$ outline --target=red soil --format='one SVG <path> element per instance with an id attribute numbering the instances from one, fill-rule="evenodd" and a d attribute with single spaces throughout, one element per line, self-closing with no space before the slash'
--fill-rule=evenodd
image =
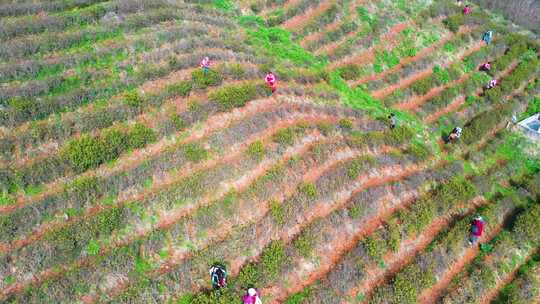
<path id="1" fill-rule="evenodd" d="M 370 47 L 369 49 L 359 54 L 355 54 L 334 62 L 330 64 L 330 68 L 334 68 L 348 64 L 363 64 L 370 61 L 374 59 L 374 55 L 376 50 L 383 49 L 387 45 L 392 45 L 397 43 L 397 38 L 399 34 L 409 26 L 412 24 L 409 22 L 403 22 L 395 25 L 386 33 L 381 37 L 380 41 L 385 42 L 378 45 Z M 331 54 L 337 48 L 337 44 L 335 47 L 326 49 L 326 53 Z M 346 38 L 336 42 L 338 45 L 344 42 Z"/>
<path id="2" fill-rule="evenodd" d="M 424 250 L 439 233 L 441 231 L 448 226 L 455 214 L 469 213 L 473 209 L 488 202 L 482 197 L 477 197 L 466 204 L 458 205 L 446 216 L 437 218 L 429 224 L 421 234 L 413 236 L 401 243 L 399 250 L 395 253 L 388 254 L 383 257 L 386 267 L 382 268 L 376 265 L 367 268 L 368 270 L 367 279 L 354 288 L 348 291 L 347 296 L 354 297 L 359 294 L 364 294 L 368 300 L 375 287 L 379 285 L 387 279 L 395 275 L 401 269 L 411 262 L 418 253 Z M 464 208 L 467 210 L 462 210 Z"/>
<path id="3" fill-rule="evenodd" d="M 501 289 L 508 284 L 512 282 L 515 278 L 521 265 L 516 265 L 516 267 L 509 273 L 503 278 L 497 281 L 496 285 L 490 290 L 486 293 L 482 295 L 482 296 L 477 303 L 480 304 L 488 304 L 492 302 L 498 295 Z"/>
<path id="4" fill-rule="evenodd" d="M 330 169 L 347 160 L 361 155 L 385 153 L 395 149 L 387 147 L 382 147 L 380 151 L 374 152 L 368 150 L 364 151 L 355 151 L 348 149 L 341 151 L 336 151 L 333 157 L 323 164 L 322 166 L 310 169 L 303 176 L 302 181 L 308 182 L 312 182 L 316 180 Z M 162 275 L 172 270 L 175 266 L 180 264 L 187 256 L 191 256 L 193 253 L 176 250 L 172 250 L 171 258 L 156 271 L 153 275 Z M 269 200 L 263 203 L 263 206 L 257 207 L 257 214 L 253 214 L 251 210 L 244 218 L 250 219 L 250 223 L 255 223 L 261 220 L 267 214 L 270 201 L 273 200 Z M 279 201 L 283 201 L 288 197 L 294 194 L 297 190 L 298 183 L 293 185 L 286 185 L 286 187 L 279 197 Z M 225 227 L 219 228 L 214 232 L 216 237 L 220 237 L 222 241 L 228 236 L 233 227 L 229 225 Z M 122 289 L 116 289 L 113 294 L 118 294 Z M 202 248 L 211 245 L 209 241 Z"/>
<path id="5" fill-rule="evenodd" d="M 182 143 L 189 143 L 202 138 L 217 130 L 222 129 L 236 121 L 240 121 L 248 116 L 256 114 L 277 107 L 282 102 L 277 100 L 273 97 L 250 102 L 245 107 L 228 112 L 215 115 L 209 118 L 206 123 L 204 128 L 199 129 L 193 128 L 187 132 L 183 131 L 175 134 L 176 143 L 166 138 L 162 139 L 156 143 L 135 151 L 131 154 L 122 156 L 118 161 L 116 167 L 110 168 L 104 165 L 94 170 L 90 170 L 80 175 L 83 176 L 94 176 L 98 175 L 105 176 L 109 176 L 115 173 L 120 172 L 138 165 L 146 159 L 158 155 L 167 148 L 175 144 Z M 0 214 L 7 213 L 32 203 L 39 201 L 48 196 L 57 193 L 63 189 L 65 181 L 55 181 L 44 186 L 46 190 L 37 195 L 29 197 L 21 196 L 17 198 L 17 203 L 6 206 L 0 206 Z M 189 135 L 185 138 L 178 140 L 182 135 L 188 133 Z"/>
<path id="6" fill-rule="evenodd" d="M 223 185 L 221 191 L 216 191 L 200 199 L 197 205 L 184 206 L 180 209 L 167 212 L 159 216 L 159 222 L 155 225 L 159 229 L 163 229 L 173 224 L 185 216 L 197 210 L 220 198 L 233 189 L 240 191 L 263 174 L 275 164 L 267 160 L 259 164 L 258 168 L 252 171 L 235 182 Z M 15 283 L 4 289 L 0 294 L 0 300 L 14 293 L 21 293 L 28 285 L 38 285 L 45 281 L 62 275 L 71 270 L 87 266 L 92 264 L 94 257 L 84 257 L 71 264 L 47 270 L 35 275 L 28 281 Z M 112 249 L 130 244 L 136 240 L 144 237 L 154 230 L 152 228 L 139 229 L 136 234 L 124 239 L 113 242 L 106 247 L 102 248 L 99 254 L 104 255 L 108 254 Z M 292 157 L 295 153 L 304 151 L 316 142 L 317 136 L 310 141 L 301 144 L 288 150 L 285 157 Z M 320 121 L 320 116 L 316 119 L 312 119 L 316 122 Z"/>
<path id="7" fill-rule="evenodd" d="M 462 255 L 449 267 L 442 277 L 438 278 L 437 283 L 428 289 L 424 290 L 418 297 L 418 303 L 424 304 L 431 303 L 435 303 L 440 296 L 442 292 L 446 289 L 451 282 L 454 277 L 459 273 L 463 271 L 464 267 L 470 263 L 476 256 L 479 252 L 479 246 L 472 246 L 465 249 Z M 502 225 L 496 225 L 488 236 L 488 234 L 483 235 L 478 242 L 487 242 L 497 235 L 501 229 Z"/>
<path id="8" fill-rule="evenodd" d="M 467 80 L 472 74 L 468 73 L 463 75 L 458 79 L 449 83 L 433 88 L 427 93 L 421 96 L 414 96 L 405 101 L 394 106 L 394 108 L 402 110 L 414 110 L 425 103 L 425 102 L 438 95 L 443 91 L 451 87 L 457 86 L 457 85 L 461 84 Z"/>
<path id="9" fill-rule="evenodd" d="M 268 286 L 263 289 L 262 293 L 269 296 L 272 300 L 268 303 L 280 303 L 289 295 L 300 291 L 322 277 L 337 264 L 343 255 L 351 249 L 353 244 L 357 243 L 360 239 L 374 231 L 382 222 L 386 218 L 402 206 L 399 204 L 392 205 L 387 203 L 382 206 L 377 215 L 374 216 L 350 235 L 346 233 L 341 234 L 332 243 L 325 247 L 325 254 L 322 254 L 319 250 L 318 254 L 324 258 L 319 261 L 318 269 L 305 269 L 303 274 L 301 270 L 291 274 L 292 277 L 283 278 L 281 282 Z M 316 218 L 323 218 L 329 215 L 333 211 L 343 207 L 350 199 L 353 195 L 371 187 L 382 185 L 390 182 L 397 181 L 423 170 L 423 166 L 416 165 L 412 165 L 404 169 L 400 167 L 381 170 L 390 173 L 374 176 L 376 177 L 363 176 L 359 179 L 365 181 L 358 184 L 353 191 L 340 192 L 341 197 L 337 198 L 338 201 L 337 206 L 327 204 L 323 204 L 319 207 L 313 208 L 311 213 L 303 215 L 312 221 Z M 302 229 L 301 225 L 297 225 L 288 231 L 283 232 L 289 240 L 299 233 Z M 400 201 L 411 201 L 417 194 L 415 190 L 413 194 L 406 193 Z"/>
<path id="10" fill-rule="evenodd" d="M 118 206 L 133 201 L 142 201 L 144 198 L 159 192 L 189 175 L 199 171 L 206 170 L 219 164 L 230 162 L 242 156 L 245 151 L 250 144 L 260 139 L 267 140 L 280 129 L 301 123 L 335 122 L 340 118 L 321 115 L 297 115 L 289 119 L 276 124 L 270 128 L 258 134 L 254 134 L 245 142 L 238 146 L 231 146 L 226 156 L 220 159 L 213 159 L 195 165 L 189 164 L 184 168 L 173 175 L 165 173 L 159 179 L 155 179 L 152 188 L 147 191 L 125 197 L 119 194 L 120 201 L 114 206 Z M 52 222 L 42 225 L 31 234 L 22 239 L 17 240 L 9 244 L 0 244 L 1 253 L 12 251 L 28 245 L 40 239 L 48 233 L 48 232 L 72 225 L 78 222 L 91 217 L 113 206 L 107 206 L 97 205 L 80 216 L 73 217 L 66 221 Z"/>
<path id="11" fill-rule="evenodd" d="M 421 71 L 401 80 L 397 83 L 383 88 L 372 93 L 375 98 L 383 98 L 387 96 L 396 90 L 410 85 L 413 83 L 430 75 L 433 74 L 433 69 L 436 64 L 432 64 Z M 380 74 L 373 75 L 373 76 L 356 81 L 352 84 L 355 85 L 360 84 L 369 81 L 380 79 L 379 75 L 382 75 L 399 70 L 405 65 L 410 62 L 399 64 L 399 65 Z M 477 42 L 470 48 L 460 54 L 456 59 L 456 61 L 461 59 L 470 54 L 477 51 L 485 45 L 481 42 Z M 419 58 L 414 59 L 413 62 L 421 58 L 434 51 L 434 49 L 438 47 L 434 45 L 429 48 L 429 53 L 426 48 L 418 54 Z M 440 66 L 444 69 L 450 65 L 450 61 Z M 412 59 L 415 57 L 410 57 L 406 59 Z M 445 43 L 446 41 L 443 40 L 439 41 Z"/>
<path id="12" fill-rule="evenodd" d="M 452 101 L 452 102 L 445 107 L 440 109 L 424 118 L 424 122 L 431 123 L 435 122 L 442 116 L 449 113 L 453 112 L 463 105 L 465 101 L 465 96 L 460 96 Z M 507 75 L 513 71 L 517 65 L 517 61 L 512 62 L 506 69 L 498 73 L 495 77 L 499 79 Z M 477 95 L 482 92 L 483 88 L 479 88 L 476 92 Z"/>
<path id="13" fill-rule="evenodd" d="M 284 28 L 294 32 L 300 29 L 304 26 L 311 20 L 315 17 L 322 14 L 331 7 L 335 3 L 332 1 L 322 1 L 318 6 L 309 9 L 302 14 L 294 16 L 294 17 L 284 22 L 281 26 Z"/>

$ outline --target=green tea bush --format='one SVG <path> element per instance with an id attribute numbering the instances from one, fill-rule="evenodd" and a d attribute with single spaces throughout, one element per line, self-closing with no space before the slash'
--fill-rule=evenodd
<path id="1" fill-rule="evenodd" d="M 209 94 L 209 99 L 218 103 L 222 111 L 227 111 L 237 107 L 241 107 L 245 105 L 249 100 L 256 98 L 257 94 L 257 88 L 255 84 L 251 82 L 247 82 L 239 85 L 231 85 L 220 88 L 214 91 Z"/>
<path id="2" fill-rule="evenodd" d="M 423 161 L 427 160 L 431 153 L 431 152 L 425 145 L 415 142 L 415 143 L 406 148 L 406 153 L 413 156 L 416 160 Z"/>
<path id="3" fill-rule="evenodd" d="M 126 92 L 123 97 L 126 104 L 132 107 L 139 107 L 143 104 L 144 100 L 143 99 L 136 90 L 131 90 L 133 91 Z"/>
<path id="4" fill-rule="evenodd" d="M 96 167 L 106 160 L 106 150 L 102 143 L 97 139 L 88 135 L 82 135 L 81 137 L 72 140 L 62 149 L 61 153 L 62 157 L 66 159 L 77 172 L 82 172 L 92 168 Z"/>
<path id="5" fill-rule="evenodd" d="M 248 148 L 247 153 L 252 157 L 259 159 L 263 157 L 265 152 L 265 148 L 262 142 L 260 141 L 256 141 L 248 146 Z"/>
<path id="6" fill-rule="evenodd" d="M 95 176 L 82 176 L 74 180 L 65 187 L 65 192 L 66 198 L 70 199 L 76 202 L 88 202 L 96 199 L 99 193 L 99 189 L 98 178 Z"/>
<path id="7" fill-rule="evenodd" d="M 349 119 L 341 119 L 339 122 L 339 126 L 343 129 L 349 130 L 353 128 L 353 121 Z"/>
<path id="8" fill-rule="evenodd" d="M 362 70 L 361 70 L 360 66 L 359 66 L 355 64 L 348 64 L 338 69 L 339 74 L 343 79 L 347 80 L 351 80 L 359 78 L 362 74 Z"/>
<path id="9" fill-rule="evenodd" d="M 306 231 L 303 233 L 294 240 L 293 245 L 298 252 L 304 257 L 309 257 L 312 253 L 315 242 L 314 237 L 310 232 Z"/>
<path id="10" fill-rule="evenodd" d="M 281 269 L 286 266 L 288 262 L 288 258 L 285 251 L 285 245 L 278 241 L 273 241 L 265 248 L 261 256 L 261 262 L 262 272 L 267 280 L 275 280 L 279 274 Z"/>
<path id="11" fill-rule="evenodd" d="M 457 32 L 462 25 L 464 25 L 465 21 L 463 14 L 459 13 L 457 14 L 451 15 L 446 18 L 443 22 L 447 28 L 453 32 Z"/>
<path id="12" fill-rule="evenodd" d="M 384 240 L 383 240 L 377 236 L 367 236 L 362 243 L 363 248 L 365 249 L 367 253 L 370 258 L 376 261 L 380 260 L 385 251 L 385 244 Z"/>
<path id="13" fill-rule="evenodd" d="M 192 87 L 192 82 L 190 81 L 183 81 L 176 83 L 166 86 L 166 90 L 169 95 L 187 97 L 191 91 Z"/>
<path id="14" fill-rule="evenodd" d="M 201 70 L 203 69 L 197 69 L 193 71 L 191 75 L 192 79 L 193 88 L 198 89 L 204 89 L 210 86 L 216 86 L 220 84 L 222 80 L 222 78 L 220 74 L 213 70 L 209 70 L 206 74 Z"/>
<path id="15" fill-rule="evenodd" d="M 150 128 L 140 123 L 136 123 L 127 134 L 127 141 L 129 149 L 136 149 L 141 148 L 145 146 L 149 143 L 154 142 L 157 138 L 155 132 Z"/>
<path id="16" fill-rule="evenodd" d="M 237 280 L 238 284 L 242 287 L 255 286 L 257 285 L 261 278 L 261 274 L 257 265 L 257 264 L 253 263 L 249 263 L 244 266 L 241 269 L 238 275 Z"/>
<path id="17" fill-rule="evenodd" d="M 188 125 L 177 113 L 172 113 L 170 117 L 171 120 L 174 126 L 176 131 L 180 131 L 185 129 L 189 126 Z"/>
<path id="18" fill-rule="evenodd" d="M 295 135 L 294 128 L 290 127 L 284 129 L 282 129 L 275 133 L 273 137 L 273 141 L 280 144 L 285 145 L 291 145 L 294 143 Z"/>
<path id="19" fill-rule="evenodd" d="M 516 234 L 519 238 L 522 243 L 528 243 L 534 246 L 538 246 L 540 243 L 540 233 L 538 233 L 540 230 L 540 211 L 540 205 L 536 204 L 531 207 L 521 214 L 518 218 L 515 223 L 514 230 Z"/>
<path id="20" fill-rule="evenodd" d="M 308 197 L 309 198 L 315 198 L 317 195 L 317 189 L 314 183 L 308 182 L 306 182 L 301 184 L 299 189 L 301 193 L 302 193 Z"/>
<path id="21" fill-rule="evenodd" d="M 121 152 L 125 150 L 128 143 L 128 137 L 126 133 L 116 128 L 111 128 L 104 130 L 99 138 L 102 145 L 105 151 L 106 159 L 113 159 L 119 156 Z"/>
<path id="22" fill-rule="evenodd" d="M 185 145 L 184 150 L 185 155 L 188 160 L 196 163 L 206 159 L 209 157 L 209 152 L 197 143 L 189 143 Z"/>
<path id="23" fill-rule="evenodd" d="M 275 221 L 278 225 L 283 225 L 285 222 L 285 215 L 286 217 L 285 211 L 282 204 L 274 200 L 270 202 L 270 213 Z"/>

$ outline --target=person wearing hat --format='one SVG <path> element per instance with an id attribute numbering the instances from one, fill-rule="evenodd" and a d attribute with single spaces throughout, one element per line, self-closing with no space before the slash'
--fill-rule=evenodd
<path id="1" fill-rule="evenodd" d="M 478 242 L 479 238 L 482 236 L 485 224 L 485 222 L 481 216 L 476 216 L 473 220 L 471 224 L 471 231 L 469 239 L 469 243 L 471 246 Z"/>
<path id="2" fill-rule="evenodd" d="M 246 291 L 248 292 L 243 296 L 242 301 L 243 299 L 243 304 L 262 304 L 262 302 L 259 294 L 255 288 L 250 288 Z"/>

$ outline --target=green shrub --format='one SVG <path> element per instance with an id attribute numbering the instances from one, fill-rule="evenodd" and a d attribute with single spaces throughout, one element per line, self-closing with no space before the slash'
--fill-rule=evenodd
<path id="1" fill-rule="evenodd" d="M 110 128 L 103 131 L 99 138 L 105 150 L 106 160 L 116 159 L 120 154 L 126 147 L 128 138 L 127 138 L 126 134 L 117 128 Z"/>
<path id="2" fill-rule="evenodd" d="M 190 81 L 183 81 L 176 83 L 166 86 L 166 90 L 169 95 L 187 97 L 189 94 L 192 88 L 192 82 Z"/>
<path id="3" fill-rule="evenodd" d="M 361 217 L 363 215 L 364 211 L 365 210 L 360 207 L 355 205 L 348 209 L 348 215 L 353 219 L 357 219 Z"/>
<path id="4" fill-rule="evenodd" d="M 281 269 L 287 264 L 287 256 L 285 250 L 285 245 L 278 241 L 273 241 L 265 248 L 261 256 L 261 266 L 265 277 L 269 280 L 275 280 L 279 274 Z"/>
<path id="5" fill-rule="evenodd" d="M 277 143 L 285 145 L 291 145 L 294 143 L 295 133 L 293 128 L 291 127 L 287 127 L 289 128 L 281 129 L 273 135 L 273 140 Z"/>
<path id="6" fill-rule="evenodd" d="M 317 190 L 315 184 L 310 182 L 305 182 L 300 185 L 300 192 L 307 196 L 309 198 L 315 198 L 317 195 Z"/>
<path id="7" fill-rule="evenodd" d="M 215 71 L 213 70 L 209 70 L 206 74 L 201 70 L 203 69 L 196 69 L 191 73 L 193 87 L 197 89 L 204 89 L 208 87 L 209 86 L 216 86 L 220 84 L 222 80 L 221 75 Z"/>
<path id="8" fill-rule="evenodd" d="M 256 264 L 254 263 L 249 263 L 244 266 L 241 269 L 238 275 L 237 280 L 240 286 L 244 287 L 253 286 L 257 286 L 259 282 L 261 274 Z"/>
<path id="9" fill-rule="evenodd" d="M 78 172 L 82 172 L 100 165 L 105 159 L 105 149 L 99 140 L 86 134 L 78 138 L 72 140 L 62 149 L 61 154 L 64 159 L 68 160 L 72 167 Z"/>
<path id="10" fill-rule="evenodd" d="M 349 130 L 353 128 L 353 124 L 352 120 L 348 119 L 342 119 L 339 121 L 339 125 L 342 129 L 346 129 Z"/>
<path id="11" fill-rule="evenodd" d="M 286 304 L 300 304 L 305 303 L 306 299 L 310 296 L 312 291 L 311 287 L 307 287 L 302 290 L 302 291 L 295 294 L 286 299 L 287 300 L 283 303 Z"/>
<path id="12" fill-rule="evenodd" d="M 425 95 L 432 87 L 432 81 L 431 77 L 427 77 L 415 82 L 411 85 L 411 88 L 416 95 Z"/>
<path id="13" fill-rule="evenodd" d="M 177 113 L 172 113 L 170 117 L 171 120 L 174 126 L 176 131 L 180 131 L 185 129 L 189 126 L 188 125 Z"/>
<path id="14" fill-rule="evenodd" d="M 385 251 L 385 249 L 384 251 L 385 245 L 383 240 L 376 236 L 367 236 L 362 243 L 363 246 L 370 258 L 374 260 L 378 260 L 381 258 Z"/>
<path id="15" fill-rule="evenodd" d="M 155 132 L 150 128 L 140 123 L 136 123 L 127 134 L 127 139 L 128 147 L 132 149 L 136 149 L 141 148 L 145 146 L 149 143 L 154 142 L 157 138 Z"/>
<path id="16" fill-rule="evenodd" d="M 307 258 L 307 257 L 311 256 L 315 243 L 313 235 L 308 231 L 306 231 L 296 238 L 294 242 L 293 241 L 293 245 L 296 249 L 302 256 Z"/>
<path id="17" fill-rule="evenodd" d="M 414 136 L 415 135 L 409 127 L 401 125 L 391 130 L 389 136 L 385 136 L 385 142 L 390 145 L 398 145 L 409 142 Z"/>
<path id="18" fill-rule="evenodd" d="M 538 220 L 540 217 L 540 205 L 536 204 L 521 214 L 517 219 L 515 223 L 514 230 L 516 234 L 523 242 L 528 243 L 534 246 L 538 246 L 540 243 L 540 233 L 538 233 L 540 230 L 540 221 Z"/>
<path id="19" fill-rule="evenodd" d="M 77 178 L 67 185 L 65 191 L 68 196 L 72 198 L 73 201 L 78 202 L 90 201 L 96 199 L 99 191 L 98 178 L 95 176 L 83 176 Z"/>
<path id="20" fill-rule="evenodd" d="M 373 157 L 368 155 L 369 156 L 362 156 L 355 159 L 350 163 L 347 169 L 347 174 L 350 179 L 356 179 L 359 175 L 361 171 L 365 168 L 367 164 L 372 164 L 376 161 Z"/>
<path id="21" fill-rule="evenodd" d="M 362 73 L 361 69 L 358 65 L 354 64 L 348 64 L 338 69 L 339 74 L 343 79 L 348 80 L 356 79 L 360 77 Z"/>
<path id="22" fill-rule="evenodd" d="M 205 149 L 197 143 L 189 143 L 185 145 L 184 150 L 185 155 L 186 159 L 187 159 L 192 162 L 199 162 L 208 158 L 209 155 L 207 150 Z"/>
<path id="23" fill-rule="evenodd" d="M 265 148 L 262 142 L 260 141 L 256 141 L 249 145 L 247 152 L 250 156 L 255 158 L 259 159 L 263 157 L 265 152 Z"/>
<path id="24" fill-rule="evenodd" d="M 465 19 L 463 15 L 464 14 L 459 13 L 447 17 L 443 22 L 447 28 L 453 32 L 457 32 L 462 25 L 464 25 Z"/>
<path id="25" fill-rule="evenodd" d="M 214 91 L 209 94 L 209 99 L 216 102 L 220 105 L 221 110 L 226 111 L 230 110 L 237 107 L 241 107 L 245 105 L 248 101 L 254 99 L 257 95 L 257 88 L 255 84 L 251 82 L 248 82 L 243 84 L 237 85 L 231 85 L 220 88 Z"/>
<path id="26" fill-rule="evenodd" d="M 124 95 L 124 100 L 126 104 L 132 107 L 140 107 L 142 104 L 144 100 L 143 99 L 136 90 L 131 90 L 133 91 L 126 92 Z"/>
<path id="27" fill-rule="evenodd" d="M 427 160 L 430 155 L 430 151 L 429 150 L 425 145 L 415 142 L 415 143 L 411 145 L 407 148 L 406 153 L 411 154 L 416 160 L 423 161 Z"/>
<path id="28" fill-rule="evenodd" d="M 273 218 L 278 225 L 283 225 L 285 222 L 285 211 L 282 205 L 278 202 L 274 200 L 270 202 L 270 212 Z"/>

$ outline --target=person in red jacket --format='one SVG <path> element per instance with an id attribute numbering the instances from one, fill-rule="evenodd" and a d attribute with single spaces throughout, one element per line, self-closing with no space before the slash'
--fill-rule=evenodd
<path id="1" fill-rule="evenodd" d="M 270 72 L 266 75 L 265 80 L 266 82 L 269 87 L 271 88 L 273 94 L 276 91 L 277 87 L 276 81 L 277 83 L 276 76 L 271 72 Z"/>
<path id="2" fill-rule="evenodd" d="M 246 291 L 248 292 L 242 297 L 243 304 L 262 304 L 262 302 L 260 298 L 260 296 L 256 289 L 252 288 L 250 288 Z"/>
<path id="3" fill-rule="evenodd" d="M 473 219 L 473 220 L 471 224 L 471 231 L 470 235 L 469 242 L 470 245 L 474 245 L 482 235 L 484 230 L 485 223 L 482 217 L 478 216 Z"/>
<path id="4" fill-rule="evenodd" d="M 463 10 L 463 14 L 466 15 L 470 14 L 472 11 L 471 7 L 468 5 L 466 5 Z"/>

